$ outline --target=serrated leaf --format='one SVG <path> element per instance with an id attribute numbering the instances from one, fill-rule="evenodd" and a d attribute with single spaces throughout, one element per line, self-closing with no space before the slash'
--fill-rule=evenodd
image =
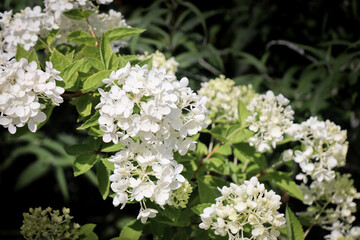
<path id="1" fill-rule="evenodd" d="M 35 50 L 31 50 L 28 55 L 27 58 L 29 63 L 33 61 L 35 61 L 37 64 L 37 68 L 40 69 L 41 67 L 40 63 L 38 59 L 38 57 Z"/>
<path id="2" fill-rule="evenodd" d="M 215 127 L 210 130 L 210 134 L 220 141 L 224 142 L 228 142 L 228 138 L 227 140 L 226 138 L 223 134 L 223 128 L 222 128 L 218 126 Z"/>
<path id="3" fill-rule="evenodd" d="M 148 65 L 148 69 L 152 69 L 153 62 L 153 58 L 151 57 L 149 58 L 148 58 L 137 63 L 137 65 L 142 66 L 144 66 L 146 64 Z"/>
<path id="4" fill-rule="evenodd" d="M 99 150 L 102 143 L 102 139 L 97 137 L 92 136 L 88 136 L 89 141 L 89 145 L 91 149 L 91 150 L 96 151 L 98 151 Z"/>
<path id="5" fill-rule="evenodd" d="M 58 29 L 53 29 L 48 33 L 46 38 L 46 42 L 48 45 L 49 46 L 53 43 L 56 38 L 56 37 L 60 30 L 60 28 Z"/>
<path id="6" fill-rule="evenodd" d="M 98 70 L 105 70 L 105 67 L 103 63 L 98 59 L 89 58 L 85 60 L 94 68 Z"/>
<path id="7" fill-rule="evenodd" d="M 303 230 L 302 226 L 299 221 L 295 215 L 287 205 L 286 210 L 286 220 L 287 234 L 288 240 L 303 240 L 305 239 Z"/>
<path id="8" fill-rule="evenodd" d="M 82 130 L 98 125 L 98 118 L 100 117 L 100 113 L 98 111 L 92 116 L 84 123 L 79 127 L 78 126 L 77 130 Z"/>
<path id="9" fill-rule="evenodd" d="M 96 42 L 97 42 L 96 40 L 90 33 L 82 31 L 73 31 L 75 32 L 71 32 L 67 37 L 67 40 L 70 41 L 82 44 L 85 44 L 95 46 Z"/>
<path id="10" fill-rule="evenodd" d="M 65 15 L 65 16 L 71 19 L 78 20 L 86 19 L 87 18 L 95 12 L 98 8 L 98 7 L 93 10 L 74 9 L 73 9 L 62 13 Z"/>
<path id="11" fill-rule="evenodd" d="M 111 68 L 109 68 L 109 64 L 111 57 L 111 56 L 113 53 L 109 40 L 105 33 L 101 35 L 102 36 L 100 48 L 100 53 L 101 61 L 102 61 L 104 65 L 107 70 Z"/>
<path id="12" fill-rule="evenodd" d="M 80 175 L 83 174 L 91 169 L 96 162 L 97 161 L 97 157 L 95 154 L 91 153 L 85 153 L 78 156 L 77 157 L 74 162 L 73 168 L 74 174 L 75 177 Z"/>
<path id="13" fill-rule="evenodd" d="M 97 174 L 98 184 L 99 190 L 104 200 L 108 197 L 110 188 L 110 179 L 109 181 L 110 174 L 110 170 L 106 167 L 102 161 L 99 161 L 97 169 Z"/>
<path id="14" fill-rule="evenodd" d="M 106 37 L 107 37 L 110 42 L 114 41 L 118 41 L 124 39 L 129 38 L 136 35 L 146 31 L 146 29 L 130 28 L 114 28 L 116 29 L 111 29 L 105 32 Z"/>
<path id="15" fill-rule="evenodd" d="M 124 228 L 122 230 L 120 234 L 120 239 L 123 240 L 137 240 L 140 238 L 144 224 L 143 225 L 140 221 L 134 220 L 126 224 Z"/>
<path id="16" fill-rule="evenodd" d="M 238 118 L 240 125 L 240 126 L 244 126 L 248 123 L 245 121 L 248 116 L 249 116 L 249 112 L 245 104 L 240 100 L 238 102 Z"/>
<path id="17" fill-rule="evenodd" d="M 65 68 L 63 72 L 62 71 L 60 75 L 63 79 L 63 81 L 58 84 L 64 83 L 63 84 L 65 89 L 68 90 L 72 88 L 77 85 L 78 74 L 77 72 L 80 67 L 84 64 L 84 60 L 82 58 L 81 60 L 77 60 L 73 62 L 68 66 Z"/>
<path id="18" fill-rule="evenodd" d="M 108 78 L 109 78 L 110 74 L 113 71 L 109 70 L 102 70 L 92 75 L 88 78 L 85 81 L 82 88 L 82 92 L 88 92 L 96 90 L 102 85 L 104 85 L 102 81 L 103 79 Z"/>
<path id="19" fill-rule="evenodd" d="M 191 209 L 194 213 L 198 215 L 202 214 L 204 209 L 211 206 L 211 203 L 201 203 L 203 204 L 199 204 L 191 208 Z"/>
<path id="20" fill-rule="evenodd" d="M 59 71 L 61 72 L 71 63 L 68 59 L 68 58 L 58 51 L 59 50 L 54 49 L 50 57 L 50 61 L 52 62 L 54 68 Z"/>
<path id="21" fill-rule="evenodd" d="M 300 200 L 300 201 L 304 201 L 304 197 L 299 187 L 286 173 L 273 170 L 266 171 L 266 175 L 270 178 L 270 181 L 276 185 L 282 190 L 291 196 L 296 198 Z"/>
<path id="22" fill-rule="evenodd" d="M 112 70 L 117 70 L 119 67 L 120 60 L 118 56 L 113 52 L 111 55 L 109 63 L 109 67 L 108 68 Z"/>

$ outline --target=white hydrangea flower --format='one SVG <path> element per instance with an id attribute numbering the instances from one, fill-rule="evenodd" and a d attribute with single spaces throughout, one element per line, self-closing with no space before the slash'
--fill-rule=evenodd
<path id="1" fill-rule="evenodd" d="M 36 44 L 39 35 L 41 30 L 41 25 L 44 14 L 41 10 L 41 6 L 36 6 L 32 9 L 28 6 L 19 13 L 12 15 L 12 11 L 0 13 L 0 22 L 2 42 L 2 51 L 6 52 L 9 55 L 7 60 L 8 60 L 15 55 L 18 44 L 22 46 L 27 51 Z"/>
<path id="2" fill-rule="evenodd" d="M 268 91 L 267 93 L 254 98 L 253 99 L 248 106 L 249 116 L 246 120 L 250 124 L 249 129 L 255 133 L 255 135 L 249 139 L 250 146 L 255 146 L 258 152 L 264 152 L 271 149 L 276 147 L 276 143 L 283 140 L 283 135 L 287 133 L 288 129 L 292 126 L 294 112 L 289 104 L 289 100 L 279 93 L 276 97 L 272 91 Z"/>
<path id="3" fill-rule="evenodd" d="M 111 29 L 123 27 L 124 28 L 131 28 L 126 22 L 123 15 L 119 12 L 110 9 L 108 13 L 100 13 L 97 11 L 88 18 L 89 22 L 93 29 L 96 37 L 101 37 L 104 32 Z M 72 19 L 62 16 L 60 20 L 61 24 L 60 30 L 55 41 L 55 44 L 63 44 L 63 43 L 76 45 L 74 43 L 67 41 L 67 37 L 70 33 L 74 31 L 79 31 L 77 30 L 88 32 L 89 28 L 88 23 L 84 20 L 76 20 Z M 125 38 L 124 40 L 116 41 L 111 42 L 112 49 L 116 52 L 122 47 L 127 47 L 128 42 Z"/>
<path id="4" fill-rule="evenodd" d="M 170 199 L 173 206 L 177 208 L 186 208 L 190 195 L 193 190 L 193 189 L 189 181 L 185 180 L 186 181 L 182 183 L 181 187 L 172 192 Z"/>
<path id="5" fill-rule="evenodd" d="M 112 189 L 116 194 L 112 203 L 116 206 L 121 205 L 122 209 L 128 201 L 141 202 L 141 209 L 138 217 L 144 223 L 148 217 L 156 216 L 156 212 L 147 209 L 145 203 L 149 200 L 161 206 L 172 204 L 171 197 L 173 191 L 181 187 L 186 180 L 181 174 L 183 166 L 174 160 L 174 152 L 184 155 L 190 150 L 195 150 L 195 142 L 190 137 L 208 125 L 204 122 L 206 110 L 205 105 L 206 98 L 197 96 L 188 86 L 188 81 L 185 77 L 179 81 L 169 81 L 164 69 L 156 69 L 148 70 L 146 65 L 142 67 L 138 66 L 132 67 L 127 63 L 125 67 L 111 73 L 103 82 L 107 86 L 106 90 L 98 89 L 101 95 L 100 102 L 96 107 L 99 111 L 100 115 L 98 122 L 101 130 L 104 131 L 103 141 L 116 143 L 120 140 L 125 147 L 113 156 L 109 160 L 115 163 L 115 169 L 110 178 Z"/>
<path id="6" fill-rule="evenodd" d="M 288 134 L 293 137 L 293 141 L 300 141 L 305 151 L 295 150 L 293 154 L 292 159 L 299 164 L 303 173 L 297 174 L 297 180 L 303 180 L 306 184 L 307 176 L 316 181 L 329 181 L 335 178 L 335 173 L 334 168 L 342 166 L 345 164 L 347 151 L 348 149 L 347 134 L 346 130 L 341 130 L 341 128 L 328 120 L 326 121 L 320 121 L 315 117 L 310 117 L 308 120 L 299 124 L 295 124 L 289 129 Z"/>
<path id="7" fill-rule="evenodd" d="M 8 129 L 11 134 L 15 133 L 17 127 L 22 127 L 27 124 L 30 131 L 34 132 L 38 129 L 36 123 L 40 123 L 46 121 L 46 114 L 40 110 L 45 108 L 44 104 L 47 100 L 51 100 L 53 104 L 58 105 L 64 101 L 60 95 L 64 92 L 63 88 L 56 86 L 55 80 L 61 81 L 62 79 L 58 76 L 59 72 L 53 68 L 51 62 L 46 62 L 46 68 L 45 72 L 37 68 L 37 65 L 35 61 L 29 63 L 26 59 L 22 58 L 18 63 L 15 59 L 8 62 L 1 66 L 0 71 L 0 125 Z"/>
<path id="8" fill-rule="evenodd" d="M 229 121 L 238 121 L 238 100 L 241 100 L 247 106 L 253 98 L 259 96 L 253 89 L 252 85 L 241 85 L 235 86 L 235 82 L 227 77 L 226 79 L 224 75 L 220 75 L 218 78 L 212 79 L 208 82 L 202 83 L 201 88 L 198 92 L 200 95 L 204 95 L 208 99 L 206 106 L 209 110 L 209 113 L 207 119 L 207 123 L 209 124 L 214 121 L 224 120 Z"/>
<path id="9" fill-rule="evenodd" d="M 330 234 L 325 236 L 325 239 L 336 240 L 356 240 L 360 239 L 360 227 L 356 226 L 352 227 L 351 225 L 345 225 L 345 227 L 342 223 L 338 222 L 335 222 L 337 223 L 333 224 L 333 229 Z"/>
<path id="10" fill-rule="evenodd" d="M 245 181 L 241 186 L 231 183 L 229 187 L 224 186 L 220 191 L 222 195 L 216 199 L 216 203 L 206 208 L 200 216 L 202 221 L 198 227 L 206 230 L 212 228 L 216 235 L 229 236 L 229 240 L 252 239 L 267 239 L 271 240 L 276 239 L 281 233 L 275 229 L 278 227 L 283 227 L 285 224 L 284 214 L 278 213 L 281 203 L 281 197 L 271 190 L 267 191 L 263 184 L 259 183 L 257 177 L 252 177 L 249 181 Z M 247 238 L 244 228 L 251 227 L 251 237 Z"/>
<path id="11" fill-rule="evenodd" d="M 354 187 L 350 174 L 346 174 L 342 175 L 337 173 L 335 178 L 329 181 L 321 181 L 323 182 L 314 181 L 308 186 L 301 184 L 300 188 L 304 196 L 304 203 L 313 207 L 309 207 L 306 212 L 297 213 L 300 215 L 315 218 L 318 214 L 317 223 L 323 228 L 334 232 L 334 237 L 337 232 L 342 234 L 346 232 L 348 227 L 354 222 L 355 218 L 353 215 L 356 211 L 356 206 L 355 199 L 360 199 L 360 195 Z M 321 210 L 325 207 L 324 211 Z"/>
<path id="12" fill-rule="evenodd" d="M 171 75 L 175 76 L 179 63 L 174 59 L 176 58 L 172 57 L 168 59 L 166 59 L 165 55 L 161 52 L 157 50 L 156 51 L 155 53 L 150 54 L 147 52 L 145 52 L 143 56 L 142 54 L 139 58 L 139 60 L 144 60 L 149 58 L 152 57 L 152 66 L 155 68 L 164 68 L 166 72 L 167 75 Z M 171 80 L 171 78 L 168 79 Z"/>

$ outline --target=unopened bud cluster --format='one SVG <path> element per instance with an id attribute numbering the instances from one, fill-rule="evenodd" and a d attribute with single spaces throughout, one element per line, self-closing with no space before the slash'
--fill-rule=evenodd
<path id="1" fill-rule="evenodd" d="M 79 231 L 80 225 L 76 223 L 71 222 L 73 217 L 69 215 L 70 211 L 68 208 L 63 208 L 61 212 L 58 210 L 53 210 L 49 207 L 44 210 L 40 207 L 34 209 L 30 208 L 28 213 L 23 213 L 23 224 L 20 232 L 23 237 L 27 240 L 36 240 L 40 239 L 49 240 L 74 240 L 79 238 Z"/>

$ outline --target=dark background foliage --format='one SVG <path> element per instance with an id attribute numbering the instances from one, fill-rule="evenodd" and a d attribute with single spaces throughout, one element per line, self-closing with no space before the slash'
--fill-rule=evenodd
<path id="1" fill-rule="evenodd" d="M 345 0 L 333 1 L 317 0 L 303 1 L 267 0 L 199 1 L 189 2 L 178 0 L 139 1 L 115 0 L 111 5 L 99 7 L 101 12 L 112 8 L 123 13 L 129 25 L 140 28 L 147 28 L 146 32 L 131 40 L 127 52 L 140 53 L 145 51 L 154 52 L 157 48 L 168 56 L 175 56 L 180 65 L 178 77 L 187 76 L 190 80 L 193 88 L 198 89 L 201 83 L 222 74 L 233 79 L 239 84 L 251 83 L 261 94 L 269 89 L 290 99 L 298 122 L 305 120 L 310 116 L 318 116 L 321 120 L 329 119 L 348 131 L 349 150 L 347 164 L 341 171 L 352 173 L 356 187 L 360 191 L 359 138 L 359 123 L 360 111 L 359 102 L 360 38 L 358 29 L 360 9 L 356 0 Z M 0 129 L 0 162 L 1 212 L 0 239 L 20 239 L 19 232 L 23 213 L 30 207 L 49 206 L 59 210 L 62 206 L 70 207 L 75 221 L 81 224 L 92 222 L 98 225 L 95 231 L 99 234 L 100 239 L 107 239 L 118 234 L 121 228 L 127 220 L 134 217 L 137 206 L 128 206 L 122 211 L 113 207 L 110 199 L 103 201 L 94 183 L 92 175 L 73 178 L 71 166 L 60 163 L 64 157 L 61 147 L 80 141 L 86 141 L 86 137 L 76 132 L 76 112 L 70 104 L 65 104 L 55 109 L 50 120 L 36 137 L 21 141 L 10 139 L 5 129 Z M 45 170 L 27 186 L 18 182 L 24 170 L 39 159 L 43 160 L 36 168 Z M 0 11 L 11 10 L 15 12 L 27 6 L 41 5 L 41 1 L 4 0 L 0 4 Z M 30 147 L 32 152 L 23 154 L 16 149 Z M 316 232 L 308 238 L 316 239 Z M 45 155 L 39 148 L 47 150 Z M 51 141 L 57 142 L 51 147 Z"/>

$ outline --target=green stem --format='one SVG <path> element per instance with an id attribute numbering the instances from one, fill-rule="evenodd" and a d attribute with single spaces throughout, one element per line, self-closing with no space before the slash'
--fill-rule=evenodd
<path id="1" fill-rule="evenodd" d="M 316 219 L 317 221 L 323 212 L 324 212 L 326 208 L 330 203 L 330 201 L 328 201 L 322 208 L 319 213 L 315 216 L 314 220 L 315 220 L 313 224 L 311 225 L 310 226 L 305 232 L 304 234 L 304 238 L 306 238 L 306 237 L 309 233 L 313 227 L 314 226 L 316 225 Z"/>
<path id="2" fill-rule="evenodd" d="M 39 37 L 39 41 L 43 43 L 50 52 L 53 53 L 53 51 L 47 43 L 45 42 L 40 38 Z"/>

